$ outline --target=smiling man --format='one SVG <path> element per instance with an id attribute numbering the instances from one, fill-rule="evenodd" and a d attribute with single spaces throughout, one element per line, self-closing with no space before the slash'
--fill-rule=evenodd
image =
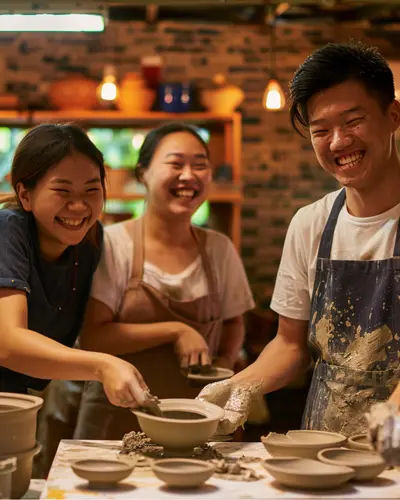
<path id="1" fill-rule="evenodd" d="M 245 420 L 250 398 L 238 404 L 237 386 L 258 387 L 265 393 L 278 389 L 292 380 L 310 362 L 310 349 L 316 363 L 303 421 L 304 428 L 340 432 L 347 435 L 365 430 L 368 425 L 364 415 L 374 402 L 387 400 L 400 379 L 399 357 L 400 353 L 400 163 L 395 143 L 395 133 L 400 123 L 400 106 L 395 98 L 392 72 L 383 58 L 375 49 L 358 44 L 328 44 L 310 55 L 297 70 L 291 83 L 291 121 L 297 132 L 308 131 L 318 162 L 325 171 L 336 178 L 343 187 L 312 204 L 300 209 L 291 222 L 286 239 L 271 306 L 279 315 L 279 326 L 276 338 L 268 344 L 255 363 L 225 383 L 205 387 L 199 397 L 226 406 L 227 432 Z"/>

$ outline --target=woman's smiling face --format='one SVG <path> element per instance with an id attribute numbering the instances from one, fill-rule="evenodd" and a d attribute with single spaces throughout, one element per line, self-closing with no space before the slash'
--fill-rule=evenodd
<path id="1" fill-rule="evenodd" d="M 143 179 L 148 191 L 148 203 L 159 212 L 164 211 L 176 215 L 182 215 L 191 216 L 204 200 L 206 199 L 212 176 L 211 167 L 207 152 L 199 140 L 189 132 L 173 132 L 162 138 L 156 149 L 149 165 L 143 173 Z"/>
<path id="2" fill-rule="evenodd" d="M 57 259 L 68 246 L 78 244 L 83 240 L 90 228 L 94 225 L 102 210 L 104 195 L 100 177 L 99 167 L 85 155 L 78 152 L 73 152 L 47 171 L 32 190 L 28 190 L 20 183 L 18 187 L 18 195 L 24 209 L 31 212 L 35 218 L 37 226 L 41 252 L 45 258 L 52 260 Z"/>

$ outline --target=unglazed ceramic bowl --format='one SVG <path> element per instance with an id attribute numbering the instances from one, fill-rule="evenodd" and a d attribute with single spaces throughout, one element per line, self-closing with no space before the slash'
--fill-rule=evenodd
<path id="1" fill-rule="evenodd" d="M 293 457 L 278 457 L 264 460 L 263 465 L 266 470 L 279 482 L 287 486 L 295 488 L 312 489 L 329 489 L 338 487 L 350 480 L 355 476 L 355 472 L 352 468 L 345 466 L 331 465 L 307 458 Z"/>
<path id="2" fill-rule="evenodd" d="M 201 460 L 178 458 L 172 458 L 170 459 L 164 459 L 153 462 L 151 467 L 155 475 L 169 486 L 173 487 L 184 488 L 196 487 L 202 485 L 205 481 L 211 477 L 215 469 L 214 465 L 208 462 Z"/>
<path id="3" fill-rule="evenodd" d="M 132 410 L 137 417 L 141 430 L 155 443 L 163 446 L 169 450 L 187 450 L 203 444 L 209 440 L 216 430 L 220 419 L 223 418 L 224 413 L 223 409 L 216 405 L 203 401 L 195 399 L 178 399 L 161 399 L 159 405 L 162 411 L 165 416 L 161 417 L 156 416 L 145 413 L 139 410 Z M 190 416 L 191 413 L 196 419 L 189 419 L 184 417 Z"/>
<path id="4" fill-rule="evenodd" d="M 367 433 L 360 433 L 362 434 L 357 434 L 353 435 L 348 438 L 348 442 L 347 444 L 350 448 L 358 450 L 373 451 L 373 447 L 368 437 Z"/>
<path id="5" fill-rule="evenodd" d="M 276 457 L 300 457 L 316 459 L 319 451 L 326 448 L 341 446 L 346 442 L 346 437 L 340 434 L 330 432 L 309 430 L 294 430 L 286 432 L 287 434 L 270 433 L 266 436 L 262 436 L 261 440 L 264 446 L 271 456 Z"/>
<path id="6" fill-rule="evenodd" d="M 83 459 L 70 464 L 75 474 L 82 478 L 87 480 L 91 486 L 105 487 L 114 485 L 129 476 L 135 466 L 119 460 L 104 459 Z"/>
<path id="7" fill-rule="evenodd" d="M 374 478 L 378 475 L 385 469 L 386 465 L 383 459 L 376 453 L 368 451 L 358 450 L 343 448 L 328 448 L 318 452 L 318 459 L 323 462 L 334 465 L 342 465 L 350 467 L 355 470 L 355 475 L 354 480 L 370 480 Z"/>

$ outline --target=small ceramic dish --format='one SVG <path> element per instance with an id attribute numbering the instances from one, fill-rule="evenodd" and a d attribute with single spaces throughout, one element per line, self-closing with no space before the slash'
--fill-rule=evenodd
<path id="1" fill-rule="evenodd" d="M 157 477 L 171 487 L 185 488 L 198 487 L 211 477 L 215 469 L 214 465 L 208 462 L 202 460 L 179 458 L 173 458 L 171 459 L 163 459 L 154 461 L 151 466 L 154 473 Z"/>
<path id="2" fill-rule="evenodd" d="M 129 476 L 135 466 L 119 460 L 87 459 L 83 459 L 74 462 L 70 465 L 76 475 L 84 479 L 88 480 L 90 485 L 104 487 L 111 486 Z"/>
<path id="3" fill-rule="evenodd" d="M 354 480 L 371 480 L 381 473 L 385 468 L 385 461 L 376 453 L 368 451 L 343 448 L 328 448 L 318 452 L 318 459 L 325 463 L 335 465 L 342 465 L 350 467 L 355 470 L 355 475 Z"/>
<path id="4" fill-rule="evenodd" d="M 330 432 L 311 430 L 295 430 L 287 432 L 287 434 L 270 433 L 266 436 L 262 436 L 261 440 L 264 446 L 271 456 L 275 457 L 284 457 L 291 456 L 316 459 L 319 451 L 326 448 L 341 446 L 346 442 L 346 437 L 340 434 Z"/>
<path id="5" fill-rule="evenodd" d="M 362 434 L 357 434 L 353 435 L 348 438 L 348 443 L 347 443 L 350 448 L 360 450 L 373 451 L 373 447 L 368 437 L 367 433 L 360 433 Z"/>
<path id="6" fill-rule="evenodd" d="M 194 373 L 192 372 L 188 372 L 187 377 L 188 379 L 206 383 L 222 380 L 232 377 L 234 375 L 234 371 L 227 368 L 217 367 L 211 367 L 209 371 L 205 372 Z"/>
<path id="7" fill-rule="evenodd" d="M 293 457 L 281 457 L 277 458 L 272 458 L 264 460 L 263 465 L 266 470 L 279 482 L 287 486 L 295 488 L 312 489 L 329 489 L 339 487 L 354 477 L 355 473 L 352 468 L 345 466 L 331 465 L 307 458 Z"/>

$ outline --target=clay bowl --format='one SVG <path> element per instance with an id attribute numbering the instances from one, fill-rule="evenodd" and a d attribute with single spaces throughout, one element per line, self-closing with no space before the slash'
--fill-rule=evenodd
<path id="1" fill-rule="evenodd" d="M 335 465 L 344 465 L 352 468 L 355 472 L 354 480 L 370 480 L 374 478 L 384 470 L 386 465 L 383 459 L 376 453 L 360 450 L 356 450 L 344 448 L 328 448 L 318 453 L 318 459 L 325 463 Z"/>
<path id="2" fill-rule="evenodd" d="M 0 449 L 2 455 L 9 455 L 33 449 L 36 444 L 37 413 L 43 403 L 43 399 L 35 396 L 15 393 L 0 392 L 0 429 L 6 429 L 6 432 L 0 432 Z"/>
<path id="3" fill-rule="evenodd" d="M 316 459 L 319 451 L 326 448 L 341 446 L 346 442 L 346 437 L 340 434 L 330 432 L 309 430 L 295 430 L 293 431 L 288 431 L 287 434 L 270 433 L 266 436 L 262 436 L 261 440 L 264 446 L 271 456 L 276 457 L 301 457 L 305 458 Z"/>
<path id="4" fill-rule="evenodd" d="M 152 465 L 152 470 L 157 477 L 171 487 L 185 488 L 198 487 L 211 477 L 215 469 L 214 465 L 206 461 L 200 460 L 181 458 L 172 458 L 154 461 Z"/>
<path id="5" fill-rule="evenodd" d="M 71 467 L 76 475 L 88 481 L 90 486 L 97 487 L 112 487 L 118 482 L 129 476 L 135 466 L 119 460 L 104 459 L 81 459 L 71 464 Z"/>
<path id="6" fill-rule="evenodd" d="M 357 434 L 349 437 L 347 445 L 352 449 L 369 451 L 373 451 L 373 447 L 368 437 L 367 433 L 363 433 L 361 434 Z"/>
<path id="7" fill-rule="evenodd" d="M 295 457 L 280 457 L 266 459 L 263 463 L 264 468 L 279 482 L 287 486 L 295 488 L 312 489 L 327 489 L 339 487 L 354 477 L 355 473 L 352 468 L 345 466 L 331 465 L 307 458 Z"/>
<path id="8" fill-rule="evenodd" d="M 172 452 L 190 450 L 194 447 L 201 445 L 208 441 L 216 430 L 220 419 L 223 418 L 224 413 L 223 409 L 216 405 L 196 399 L 180 399 L 160 399 L 160 407 L 164 415 L 163 417 L 151 415 L 139 410 L 132 410 L 137 417 L 141 430 L 155 443 L 161 445 Z"/>

